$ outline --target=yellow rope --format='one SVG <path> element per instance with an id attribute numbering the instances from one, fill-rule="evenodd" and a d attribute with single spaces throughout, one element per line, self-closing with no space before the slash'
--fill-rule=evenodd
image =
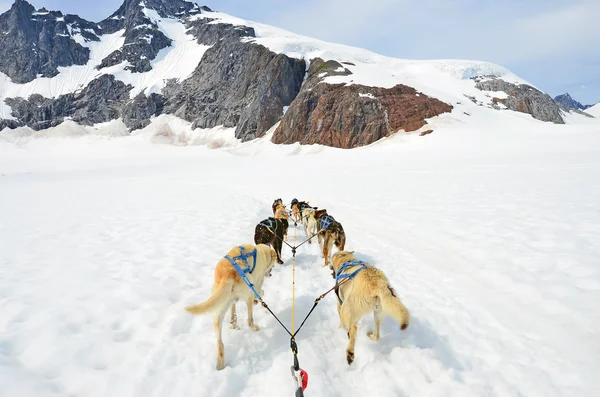
<path id="1" fill-rule="evenodd" d="M 292 321 L 291 330 L 293 335 L 295 331 L 295 255 L 293 255 L 292 260 L 292 314 L 292 318 L 291 323 Z M 294 243 L 293 245 L 295 248 L 296 244 L 296 227 L 294 227 Z"/>

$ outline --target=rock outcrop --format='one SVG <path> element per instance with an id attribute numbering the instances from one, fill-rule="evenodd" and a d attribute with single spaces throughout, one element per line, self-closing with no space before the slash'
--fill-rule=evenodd
<path id="1" fill-rule="evenodd" d="M 556 102 L 548 95 L 528 85 L 524 84 L 519 85 L 507 82 L 497 77 L 487 77 L 475 78 L 477 88 L 483 91 L 502 91 L 508 94 L 508 98 L 493 98 L 494 103 L 501 103 L 511 110 L 529 114 L 534 118 L 543 121 L 552 122 L 558 124 L 564 124 L 560 109 Z"/>
<path id="2" fill-rule="evenodd" d="M 319 144 L 341 148 L 352 148 L 367 145 L 401 130 L 413 132 L 426 124 L 426 119 L 452 110 L 452 106 L 418 92 L 413 88 L 403 85 L 397 85 L 391 88 L 368 87 L 361 85 L 329 84 L 321 82 L 325 77 L 335 75 L 346 75 L 351 73 L 338 62 L 316 59 L 311 62 L 308 79 L 298 96 L 290 106 L 273 136 L 272 141 L 278 144 L 288 144 L 298 142 L 302 144 Z"/>
<path id="3" fill-rule="evenodd" d="M 9 76 L 14 83 L 27 83 L 39 77 L 52 77 L 59 73 L 57 68 L 85 64 L 89 59 L 89 49 L 77 42 L 73 37 L 80 36 L 77 40 L 98 41 L 101 30 L 98 25 L 73 15 L 64 15 L 59 11 L 37 10 L 25 0 L 16 0 L 10 10 L 0 16 L 0 71 Z"/>
<path id="4" fill-rule="evenodd" d="M 208 128 L 220 125 L 227 127 L 236 127 L 235 137 L 245 141 L 260 137 L 282 117 L 284 106 L 289 106 L 297 95 L 303 82 L 306 66 L 304 60 L 290 58 L 282 54 L 276 54 L 262 46 L 240 41 L 244 37 L 254 37 L 254 29 L 224 24 L 211 24 L 211 19 L 200 19 L 193 24 L 191 30 L 202 44 L 213 45 L 206 52 L 202 60 L 191 77 L 179 84 L 172 84 L 165 89 L 166 102 L 165 111 L 193 123 L 193 128 Z"/>
<path id="5" fill-rule="evenodd" d="M 18 98 L 10 98 L 5 101 L 12 109 L 12 114 L 18 121 L 18 125 L 26 125 L 35 130 L 53 127 L 63 122 L 67 117 L 80 124 L 89 125 L 105 122 L 119 118 L 123 109 L 129 100 L 129 91 L 133 88 L 116 79 L 111 75 L 104 75 L 92 81 L 85 89 L 77 93 L 62 95 L 55 99 L 44 97 L 38 94 L 31 95 L 28 99 Z"/>

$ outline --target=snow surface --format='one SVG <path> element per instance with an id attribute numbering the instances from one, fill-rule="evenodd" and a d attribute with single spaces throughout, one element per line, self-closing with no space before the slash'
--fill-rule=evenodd
<path id="1" fill-rule="evenodd" d="M 412 322 L 404 333 L 390 317 L 383 320 L 381 341 L 373 342 L 365 334 L 374 324 L 371 315 L 360 321 L 353 366 L 345 364 L 346 333 L 339 328 L 334 295 L 325 297 L 298 336 L 300 365 L 310 374 L 307 396 L 595 396 L 600 394 L 600 310 L 600 205 L 600 127 L 592 125 L 548 125 L 496 111 L 491 120 L 476 112 L 470 125 L 445 117 L 435 118 L 436 131 L 428 136 L 397 134 L 370 146 L 350 151 L 319 146 L 273 145 L 266 139 L 228 145 L 214 151 L 206 147 L 151 144 L 160 131 L 151 129 L 123 138 L 109 138 L 108 130 L 121 128 L 116 121 L 98 134 L 71 138 L 0 140 L 0 302 L 0 395 L 13 397 L 199 396 L 293 396 L 289 339 L 273 318 L 260 306 L 254 310 L 258 333 L 245 327 L 245 308 L 238 304 L 240 331 L 224 327 L 226 370 L 217 371 L 215 338 L 210 316 L 191 317 L 183 308 L 209 297 L 215 263 L 234 245 L 252 241 L 255 224 L 272 214 L 270 205 L 275 198 L 307 200 L 328 211 L 345 226 L 348 249 L 384 271 L 411 313 Z M 296 324 L 319 296 L 334 284 L 329 271 L 324 269 L 315 244 L 299 247 L 296 266 Z M 291 252 L 284 247 L 284 266 L 277 266 L 265 283 L 265 301 L 288 326 L 291 320 Z M 169 120 L 156 118 L 152 126 L 168 126 Z M 335 165 L 329 183 L 322 176 Z M 298 241 L 303 240 L 303 231 L 296 229 Z"/>
<path id="2" fill-rule="evenodd" d="M 585 110 L 585 112 L 597 118 L 600 118 L 600 103 L 597 103 L 597 104 Z"/>

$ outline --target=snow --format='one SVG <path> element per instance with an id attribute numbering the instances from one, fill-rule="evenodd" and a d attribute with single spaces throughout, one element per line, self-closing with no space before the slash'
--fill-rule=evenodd
<path id="1" fill-rule="evenodd" d="M 597 104 L 585 110 L 585 112 L 597 118 L 600 118 L 600 103 L 597 103 Z"/>
<path id="2" fill-rule="evenodd" d="M 112 74 L 119 80 L 134 87 L 130 93 L 132 98 L 142 92 L 147 95 L 153 93 L 160 93 L 169 78 L 181 81 L 192 75 L 209 46 L 198 44 L 195 38 L 191 35 L 187 34 L 185 26 L 179 20 L 167 18 L 161 18 L 156 11 L 144 8 L 143 12 L 153 22 L 157 24 L 159 28 L 165 35 L 173 40 L 172 45 L 159 51 L 155 59 L 150 62 L 153 70 L 143 73 L 133 73 L 125 69 L 128 63 L 124 62 L 106 69 L 103 73 Z M 143 37 L 149 42 L 152 37 Z"/>
<path id="3" fill-rule="evenodd" d="M 363 97 L 373 99 L 375 99 L 375 96 L 373 94 L 369 93 L 363 94 L 365 93 L 359 93 L 359 97 Z"/>
<path id="4" fill-rule="evenodd" d="M 592 125 L 558 125 L 534 123 L 506 112 L 473 112 L 468 125 L 449 117 L 434 118 L 435 132 L 426 136 L 398 134 L 370 146 L 350 151 L 319 146 L 273 145 L 267 139 L 224 145 L 214 151 L 203 145 L 154 144 L 160 126 L 170 126 L 172 138 L 194 132 L 180 120 L 157 117 L 152 126 L 126 137 L 112 138 L 106 133 L 119 124 L 95 126 L 105 132 L 74 138 L 0 140 L 0 197 L 0 382 L 4 396 L 189 396 L 191 389 L 200 395 L 293 395 L 289 339 L 273 318 L 261 307 L 255 307 L 255 320 L 261 330 L 253 333 L 245 324 L 245 309 L 238 303 L 240 331 L 224 326 L 226 370 L 215 371 L 216 349 L 211 316 L 191 317 L 183 307 L 204 300 L 210 293 L 215 263 L 234 245 L 252 241 L 255 224 L 270 215 L 273 198 L 282 197 L 287 204 L 295 197 L 326 209 L 345 226 L 348 250 L 383 270 L 411 313 L 412 323 L 403 333 L 390 317 L 383 320 L 381 341 L 373 342 L 365 334 L 374 324 L 371 315 L 360 321 L 353 366 L 345 364 L 346 333 L 339 328 L 333 293 L 321 301 L 297 338 L 300 364 L 310 374 L 307 396 L 421 395 L 432 396 L 595 396 L 600 390 L 600 313 L 596 308 L 600 298 L 600 190 L 596 181 L 600 171 L 600 128 Z M 329 270 L 324 269 L 315 244 L 299 247 L 296 264 L 296 324 L 305 316 L 317 296 L 334 286 Z M 264 287 L 266 302 L 287 326 L 291 320 L 291 251 L 284 247 L 284 266 L 277 265 Z M 330 181 L 322 176 L 334 163 L 336 172 Z M 204 145 L 221 135 L 205 135 Z M 298 242 L 303 240 L 303 230 L 296 229 Z"/>

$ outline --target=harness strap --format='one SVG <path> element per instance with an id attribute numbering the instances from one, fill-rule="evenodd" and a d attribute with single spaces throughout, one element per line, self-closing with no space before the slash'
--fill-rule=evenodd
<path id="1" fill-rule="evenodd" d="M 254 286 L 246 274 L 247 273 L 252 274 L 256 266 L 256 258 L 257 252 L 255 248 L 251 253 L 246 253 L 244 247 L 240 245 L 240 255 L 233 258 L 227 256 L 223 257 L 228 260 L 236 270 L 242 279 L 246 284 L 250 288 L 257 298 L 262 301 L 262 299 L 255 289 Z M 237 261 L 241 259 L 245 262 L 246 268 L 242 269 L 237 262 Z M 251 269 L 247 259 L 249 257 L 253 257 L 253 264 Z"/>
<path id="2" fill-rule="evenodd" d="M 340 306 L 343 302 L 339 294 L 339 290 L 340 280 L 342 283 L 351 280 L 359 273 L 367 267 L 364 261 L 356 260 L 351 260 L 353 261 L 346 262 L 340 267 L 336 273 L 336 286 L 335 290 Z M 351 273 L 341 273 L 348 269 L 356 266 L 360 266 L 358 269 Z"/>
<path id="3" fill-rule="evenodd" d="M 332 216 L 328 215 L 324 215 L 324 216 L 320 218 L 320 223 L 321 229 L 327 229 L 331 224 L 331 223 L 335 222 L 335 220 Z"/>
<path id="4" fill-rule="evenodd" d="M 274 231 L 277 231 L 278 225 L 278 223 L 276 219 L 274 218 L 269 218 L 264 220 L 259 224 L 270 229 Z"/>

